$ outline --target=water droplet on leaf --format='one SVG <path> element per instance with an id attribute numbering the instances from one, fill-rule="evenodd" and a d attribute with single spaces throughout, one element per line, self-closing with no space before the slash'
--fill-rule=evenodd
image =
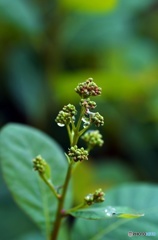
<path id="1" fill-rule="evenodd" d="M 113 207 L 109 206 L 104 210 L 106 215 L 110 217 L 116 214 L 116 209 Z"/>

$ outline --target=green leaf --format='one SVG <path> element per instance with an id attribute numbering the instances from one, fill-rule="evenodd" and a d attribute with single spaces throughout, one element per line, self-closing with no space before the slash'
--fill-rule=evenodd
<path id="1" fill-rule="evenodd" d="M 87 209 L 81 209 L 74 212 L 70 212 L 70 216 L 71 215 L 75 217 L 87 219 L 93 220 L 106 219 L 119 217 L 124 218 L 135 218 L 143 216 L 145 214 L 139 213 L 138 213 L 134 210 L 127 207 L 113 207 L 111 206 L 101 207 L 101 204 L 100 207 L 91 207 Z"/>
<path id="2" fill-rule="evenodd" d="M 33 61 L 31 51 L 18 47 L 13 51 L 9 54 L 7 64 L 8 79 L 6 79 L 6 83 L 10 94 L 14 103 L 22 114 L 26 115 L 28 120 L 38 126 L 42 126 L 47 123 L 47 119 L 48 107 L 50 102 L 49 96 L 49 92 L 45 82 L 43 80 L 43 74 L 37 63 L 36 65 Z M 19 69 L 19 64 L 21 66 Z M 14 84 L 11 82 L 14 81 Z M 12 79 L 12 81 L 9 80 Z"/>
<path id="3" fill-rule="evenodd" d="M 25 234 L 27 235 L 23 235 L 16 240 L 35 240 L 33 239 L 40 240 L 45 240 L 43 238 L 39 233 L 35 232 L 31 232 L 29 233 Z"/>
<path id="4" fill-rule="evenodd" d="M 72 233 L 71 239 L 80 240 L 80 239 L 85 240 L 117 240 L 124 240 L 129 239 L 128 234 L 129 231 L 138 232 L 153 232 L 157 233 L 158 211 L 158 186 L 149 184 L 144 184 L 137 183 L 133 184 L 129 184 L 123 185 L 106 192 L 106 198 L 104 203 L 102 203 L 102 207 L 107 205 L 118 206 L 129 206 L 129 208 L 134 209 L 140 213 L 144 213 L 144 217 L 133 219 L 126 219 L 116 218 L 110 217 L 112 218 L 102 220 L 94 221 L 89 221 L 86 219 L 78 219 L 75 223 Z M 143 240 L 145 237 L 139 237 L 139 239 Z"/>
<path id="5" fill-rule="evenodd" d="M 48 187 L 42 180 L 39 176 L 37 172 L 33 171 L 32 159 L 39 154 L 47 161 L 51 168 L 52 172 L 52 180 L 55 186 L 61 186 L 65 178 L 66 173 L 67 169 L 67 162 L 61 148 L 59 146 L 55 141 L 43 133 L 33 128 L 22 125 L 14 124 L 9 124 L 3 128 L 1 132 L 0 145 L 0 156 L 2 168 L 3 175 L 8 187 L 12 194 L 15 200 L 19 205 L 38 225 L 45 235 L 47 239 L 51 230 L 57 206 L 57 200 L 53 194 Z M 70 192 L 68 192 L 66 202 L 66 207 L 69 207 L 71 200 Z"/>
<path id="6" fill-rule="evenodd" d="M 0 230 L 1 238 L 4 240 L 12 239 L 13 240 L 23 240 L 18 238 L 20 237 L 18 236 L 22 236 L 28 233 L 28 232 L 37 231 L 39 232 L 39 228 L 38 230 L 37 227 L 25 213 L 20 210 L 16 204 L 12 200 L 10 195 L 6 193 L 5 197 L 4 195 L 3 197 L 1 193 L 0 202 Z M 6 231 L 6 226 L 9 226 L 9 231 Z M 34 239 L 39 240 L 38 238 L 34 238 Z M 19 225 L 19 224 L 16 223 L 20 223 L 20 228 Z"/>
<path id="7" fill-rule="evenodd" d="M 11 1 L 13 0 L 0 0 L 0 19 L 1 24 L 9 24 L 9 26 L 12 26 L 12 29 L 9 30 L 13 30 L 13 27 L 18 29 L 19 29 L 23 32 L 34 35 L 40 32 L 41 32 L 42 26 L 40 17 L 36 7 L 30 2 L 26 1 L 17 0 Z M 7 26 L 5 25 L 4 25 L 5 27 Z"/>

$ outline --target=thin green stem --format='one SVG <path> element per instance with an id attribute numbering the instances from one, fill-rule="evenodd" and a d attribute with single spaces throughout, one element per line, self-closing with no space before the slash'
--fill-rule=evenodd
<path id="1" fill-rule="evenodd" d="M 90 123 L 88 126 L 84 128 L 79 132 L 79 136 L 81 136 L 84 132 L 88 130 L 90 126 Z"/>
<path id="2" fill-rule="evenodd" d="M 57 238 L 61 223 L 62 219 L 62 218 L 64 215 L 64 213 L 62 214 L 63 207 L 69 182 L 71 177 L 73 162 L 70 162 L 69 165 L 67 172 L 67 173 L 63 187 L 63 191 L 61 196 L 59 200 L 58 208 L 57 209 L 55 221 L 54 226 L 52 233 L 50 237 L 50 240 L 56 240 Z M 73 122 L 72 125 L 72 132 L 70 129 L 69 125 L 67 125 L 67 129 L 69 136 L 70 141 L 70 145 L 71 147 L 77 144 L 78 140 L 80 136 L 80 133 L 79 133 L 82 121 L 82 118 L 85 113 L 85 108 L 83 107 L 81 107 L 81 110 L 79 118 L 77 124 L 76 128 Z"/>
<path id="3" fill-rule="evenodd" d="M 57 193 L 54 186 L 51 181 L 52 180 L 48 180 L 45 176 L 45 175 L 40 174 L 40 176 L 50 189 L 58 200 L 59 200 L 61 196 Z"/>
<path id="4" fill-rule="evenodd" d="M 76 132 L 79 132 L 82 121 L 82 118 L 85 113 L 85 109 L 82 105 L 80 114 L 76 128 Z"/>
<path id="5" fill-rule="evenodd" d="M 49 239 L 53 240 L 56 240 L 57 238 L 57 237 L 59 230 L 62 218 L 62 211 L 65 198 L 68 186 L 69 181 L 70 179 L 72 167 L 72 164 L 70 164 L 68 169 L 65 181 L 63 188 L 63 190 L 61 198 L 60 197 L 58 207 L 56 215 L 56 220 L 54 226 L 53 233 L 52 231 L 51 238 Z"/>
<path id="6" fill-rule="evenodd" d="M 72 134 L 70 128 L 70 126 L 68 124 L 66 125 L 69 138 L 70 142 L 70 146 L 72 143 Z"/>
<path id="7" fill-rule="evenodd" d="M 75 129 L 75 125 L 73 121 L 71 121 L 72 131 L 76 130 Z"/>
<path id="8" fill-rule="evenodd" d="M 88 151 L 88 154 L 93 148 L 92 144 L 91 146 L 90 144 L 86 150 Z"/>
<path id="9" fill-rule="evenodd" d="M 80 131 L 79 133 L 82 121 L 82 117 L 84 116 L 85 112 L 85 108 L 83 107 L 81 107 L 81 110 L 77 125 L 75 130 L 74 131 L 74 135 L 73 139 L 72 146 L 76 145 L 80 136 Z"/>
<path id="10" fill-rule="evenodd" d="M 67 210 L 65 213 L 65 214 L 69 214 L 69 213 L 77 211 L 78 209 L 82 209 L 87 207 L 87 203 L 84 202 L 72 208 Z"/>

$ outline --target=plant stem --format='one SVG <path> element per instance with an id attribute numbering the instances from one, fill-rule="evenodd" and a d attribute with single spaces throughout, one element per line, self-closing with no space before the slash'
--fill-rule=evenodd
<path id="1" fill-rule="evenodd" d="M 66 125 L 69 138 L 70 142 L 70 146 L 72 143 L 72 132 L 71 134 L 70 126 L 68 125 Z"/>
<path id="2" fill-rule="evenodd" d="M 67 210 L 65 214 L 69 214 L 69 213 L 77 211 L 78 209 L 82 209 L 88 207 L 87 205 L 88 204 L 84 202 L 72 208 Z"/>
<path id="3" fill-rule="evenodd" d="M 51 182 L 51 180 L 48 180 L 44 175 L 40 174 L 40 175 L 43 180 L 51 190 L 58 200 L 59 200 L 61 196 L 57 193 L 54 186 Z"/>
<path id="4" fill-rule="evenodd" d="M 65 198 L 68 186 L 69 181 L 70 179 L 72 167 L 72 164 L 70 164 L 68 169 L 65 181 L 63 188 L 63 190 L 61 198 L 59 199 L 58 210 L 57 208 L 56 218 L 53 231 L 51 235 L 51 236 L 50 240 L 56 240 L 57 238 L 57 237 L 59 230 L 62 218 L 62 211 Z"/>
<path id="5" fill-rule="evenodd" d="M 74 136 L 72 144 L 72 146 L 76 145 L 80 136 L 80 132 L 79 134 L 81 124 L 82 122 L 82 118 L 85 113 L 85 108 L 83 107 L 81 107 L 81 110 L 77 125 L 75 130 L 74 131 Z"/>
<path id="6" fill-rule="evenodd" d="M 63 188 L 63 191 L 58 203 L 58 207 L 57 209 L 55 221 L 53 230 L 51 235 L 50 240 L 57 240 L 57 238 L 59 231 L 62 218 L 63 217 L 62 212 L 65 199 L 68 186 L 71 176 L 73 162 L 72 161 L 69 165 L 67 172 L 66 178 L 65 181 Z M 73 134 L 70 130 L 69 126 L 67 126 L 67 129 L 70 141 L 70 145 L 71 147 L 76 145 L 80 136 L 80 129 L 82 121 L 82 118 L 85 113 L 85 108 L 83 107 L 81 107 L 81 110 L 79 118 L 77 124 L 76 129 L 73 123 L 72 127 L 73 128 Z"/>
<path id="7" fill-rule="evenodd" d="M 80 136 L 86 131 L 87 131 L 90 126 L 90 123 L 88 126 L 84 128 L 79 132 L 79 136 Z"/>

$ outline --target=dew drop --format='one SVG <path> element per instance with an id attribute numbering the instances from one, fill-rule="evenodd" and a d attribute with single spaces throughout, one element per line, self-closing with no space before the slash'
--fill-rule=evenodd
<path id="1" fill-rule="evenodd" d="M 57 123 L 58 126 L 63 127 L 65 126 L 65 124 L 59 123 Z"/>
<path id="2" fill-rule="evenodd" d="M 113 207 L 109 206 L 104 210 L 106 215 L 110 217 L 116 214 L 116 209 Z"/>
<path id="3" fill-rule="evenodd" d="M 83 128 L 86 128 L 90 123 L 89 118 L 88 118 L 84 116 L 83 118 L 82 116 L 82 120 L 84 124 L 83 123 Z"/>
<path id="4" fill-rule="evenodd" d="M 90 111 L 89 110 L 88 108 L 87 110 L 87 114 L 91 115 L 89 116 L 95 115 L 95 113 Z"/>

